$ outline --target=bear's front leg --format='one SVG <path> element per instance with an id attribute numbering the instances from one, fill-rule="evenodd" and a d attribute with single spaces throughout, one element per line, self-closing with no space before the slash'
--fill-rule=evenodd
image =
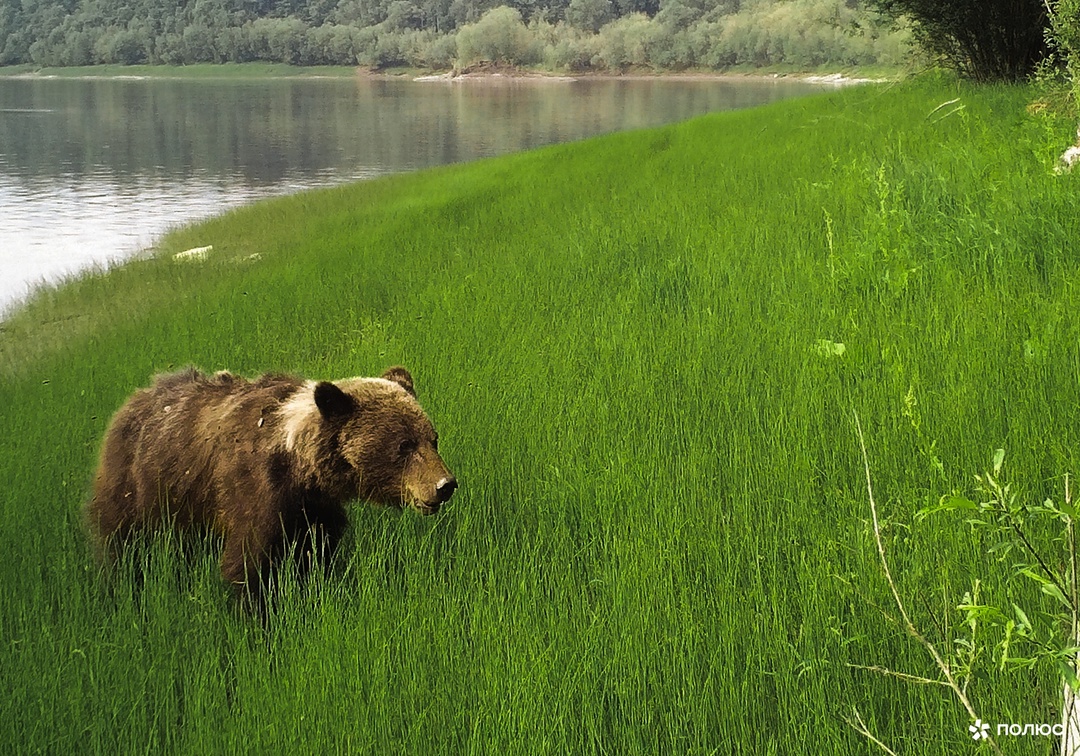
<path id="1" fill-rule="evenodd" d="M 305 524 L 298 528 L 296 535 L 286 535 L 291 545 L 293 558 L 302 579 L 316 569 L 328 569 L 348 523 L 343 510 L 335 505 L 318 508 L 310 507 L 303 515 Z"/>
<path id="2" fill-rule="evenodd" d="M 260 538 L 255 530 L 250 530 L 244 533 L 231 532 L 226 538 L 221 559 L 221 572 L 224 579 L 231 587 L 236 597 L 250 610 L 263 608 L 267 591 L 270 585 L 274 544 Z"/>

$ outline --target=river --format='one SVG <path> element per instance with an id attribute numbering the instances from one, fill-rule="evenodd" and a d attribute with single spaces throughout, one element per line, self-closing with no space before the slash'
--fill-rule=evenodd
<path id="1" fill-rule="evenodd" d="M 750 107 L 819 90 L 822 86 L 791 80 L 662 77 L 594 79 L 571 81 L 504 80 L 417 82 L 393 78 L 306 78 L 209 80 L 158 78 L 66 79 L 31 77 L 0 78 L 0 312 L 8 309 L 41 282 L 54 282 L 81 269 L 120 260 L 150 247 L 168 229 L 263 197 L 523 150 L 619 130 L 656 126 L 714 111 Z"/>

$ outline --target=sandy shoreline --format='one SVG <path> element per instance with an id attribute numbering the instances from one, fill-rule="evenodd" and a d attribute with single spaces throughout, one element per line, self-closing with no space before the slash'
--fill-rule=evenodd
<path id="1" fill-rule="evenodd" d="M 184 72 L 183 67 L 162 66 L 161 72 L 145 73 L 116 73 L 112 72 L 71 74 L 35 71 L 20 71 L 6 74 L 0 67 L 0 79 L 144 80 L 165 79 L 215 80 L 256 78 L 265 79 L 283 78 L 312 79 L 346 78 L 351 75 L 358 78 L 412 81 L 420 83 L 536 83 L 541 84 L 596 80 L 614 80 L 637 81 L 665 79 L 697 81 L 724 81 L 755 80 L 793 81 L 838 86 L 889 81 L 887 78 L 868 78 L 838 74 L 699 71 L 620 72 L 590 72 L 571 74 L 521 69 L 490 69 L 425 73 L 411 72 L 377 71 L 362 67 L 353 68 L 351 73 L 333 74 L 319 74 L 317 68 L 285 72 L 247 74 L 240 69 L 221 76 L 210 76 Z"/>
<path id="2" fill-rule="evenodd" d="M 793 81 L 838 86 L 883 82 L 888 79 L 878 78 L 850 77 L 842 73 L 824 74 L 798 74 L 723 72 L 703 72 L 607 73 L 600 72 L 569 75 L 554 73 L 527 71 L 479 71 L 461 73 L 449 72 L 411 77 L 411 81 L 425 83 L 489 83 L 512 82 L 563 83 L 593 80 L 613 80 L 642 81 L 664 79 L 699 81 L 737 81 L 751 79 L 759 81 Z M 371 76 L 385 76 L 374 71 Z"/>

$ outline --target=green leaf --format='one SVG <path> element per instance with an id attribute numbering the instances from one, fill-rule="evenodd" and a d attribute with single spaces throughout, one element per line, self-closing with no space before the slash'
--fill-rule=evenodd
<path id="1" fill-rule="evenodd" d="M 1053 583 L 1046 583 L 1042 585 L 1042 592 L 1058 600 L 1065 608 L 1072 608 L 1070 603 L 1058 586 Z"/>
<path id="2" fill-rule="evenodd" d="M 1030 628 L 1031 624 L 1025 612 L 1020 607 L 1013 603 L 1013 608 L 1019 624 L 1021 628 Z"/>
<path id="3" fill-rule="evenodd" d="M 938 511 L 969 510 L 975 510 L 979 508 L 976 503 L 962 496 L 951 494 L 942 497 L 937 508 Z"/>
<path id="4" fill-rule="evenodd" d="M 957 606 L 958 610 L 964 613 L 966 622 L 985 622 L 995 626 L 1005 625 L 1009 622 L 1008 618 L 996 607 L 992 606 L 967 603 L 963 603 Z M 958 639 L 956 643 L 962 642 Z"/>
<path id="5" fill-rule="evenodd" d="M 1080 690 L 1080 679 L 1078 679 L 1075 669 L 1069 664 L 1059 659 L 1057 662 L 1058 669 L 1063 679 L 1074 693 Z"/>
<path id="6" fill-rule="evenodd" d="M 995 449 L 993 460 L 993 471 L 995 475 L 999 474 L 1001 468 L 1003 463 L 1005 452 L 1004 448 Z"/>
<path id="7" fill-rule="evenodd" d="M 841 342 L 836 342 L 825 339 L 819 339 L 816 344 L 815 348 L 818 353 L 824 356 L 833 356 L 838 357 L 843 355 L 846 350 L 845 344 Z"/>
<path id="8" fill-rule="evenodd" d="M 1071 605 L 1059 587 L 1053 582 L 1047 578 L 1036 573 L 1031 568 L 1025 568 L 1020 571 L 1020 573 L 1039 583 L 1043 593 L 1054 598 L 1067 608 L 1071 608 Z"/>

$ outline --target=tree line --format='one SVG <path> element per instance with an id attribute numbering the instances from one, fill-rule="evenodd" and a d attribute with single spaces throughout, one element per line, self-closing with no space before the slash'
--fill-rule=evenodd
<path id="1" fill-rule="evenodd" d="M 182 64 L 265 61 L 302 65 L 359 65 L 377 69 L 402 66 L 438 70 L 459 69 L 482 63 L 543 67 L 567 71 L 647 69 L 722 69 L 734 66 L 787 66 L 804 69 L 832 66 L 902 65 L 908 54 L 909 29 L 861 0 L 169 0 L 0 0 L 0 65 Z"/>

